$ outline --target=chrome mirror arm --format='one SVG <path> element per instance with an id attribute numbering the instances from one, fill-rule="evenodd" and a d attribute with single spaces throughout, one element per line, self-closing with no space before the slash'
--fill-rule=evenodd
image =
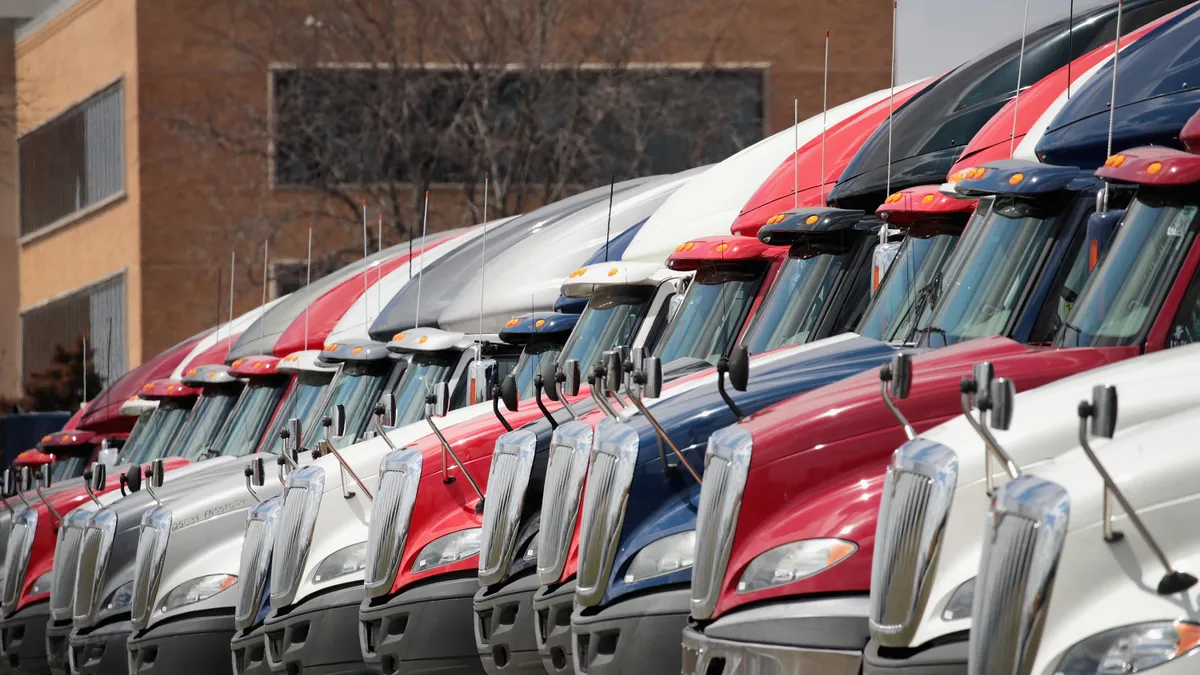
<path id="1" fill-rule="evenodd" d="M 63 519 L 59 513 L 49 501 L 42 491 L 42 486 L 39 484 L 35 489 L 35 491 L 41 500 L 45 505 L 49 511 L 49 512 L 54 518 L 57 524 L 61 524 Z"/>
<path id="2" fill-rule="evenodd" d="M 104 508 L 94 492 L 92 486 L 92 473 L 90 469 L 84 472 L 84 485 L 86 493 L 95 505 L 99 508 Z M 25 500 L 23 494 L 18 493 L 18 497 L 30 507 L 29 502 Z M 136 469 L 141 471 L 141 466 Z M 151 497 L 155 496 L 150 491 Z M 149 484 L 146 488 L 150 489 Z"/>
<path id="3" fill-rule="evenodd" d="M 384 430 L 382 422 L 382 415 L 375 415 L 374 420 L 374 425 L 377 435 L 382 438 L 385 443 L 389 448 L 389 450 L 394 451 L 397 449 Z"/>
<path id="4" fill-rule="evenodd" d="M 566 378 L 559 373 L 554 379 L 553 385 L 555 388 L 559 398 L 559 401 L 570 416 L 572 420 L 578 419 L 578 415 L 574 411 L 566 396 L 562 385 Z"/>
<path id="5" fill-rule="evenodd" d="M 700 475 L 670 438 L 657 420 L 644 404 L 641 398 L 641 385 L 645 375 L 639 371 L 633 376 L 637 385 L 631 394 L 630 401 L 652 425 L 658 436 L 672 451 L 698 484 L 702 484 L 702 480 Z"/>
<path id="6" fill-rule="evenodd" d="M 588 379 L 590 392 L 589 392 L 593 399 L 606 415 L 613 418 L 617 418 L 618 414 L 609 403 L 605 394 L 601 391 L 604 387 L 604 376 L 598 368 L 594 367 Z"/>
<path id="7" fill-rule="evenodd" d="M 350 476 L 370 501 L 373 501 L 373 495 L 333 444 L 330 439 L 329 427 L 327 426 L 325 430 L 326 437 L 323 441 L 326 447 L 326 452 L 334 455 L 340 466 L 343 476 L 343 496 L 348 499 L 354 496 L 353 493 L 346 491 L 344 478 L 346 473 Z"/>
<path id="8" fill-rule="evenodd" d="M 261 497 L 259 497 L 253 488 L 253 484 L 252 477 L 254 473 L 248 465 L 244 471 L 245 477 L 245 485 L 247 490 L 256 503 L 260 503 L 263 501 Z"/>
<path id="9" fill-rule="evenodd" d="M 1190 574 L 1176 570 L 1171 564 L 1159 544 L 1153 537 L 1136 511 L 1126 498 L 1091 447 L 1088 438 L 1087 422 L 1093 411 L 1092 404 L 1083 400 L 1078 407 L 1079 419 L 1078 435 L 1081 447 L 1090 462 L 1097 471 L 1105 485 L 1103 505 L 1103 534 L 1106 542 L 1113 543 L 1123 540 L 1123 534 L 1114 530 L 1112 525 L 1113 511 L 1111 500 L 1116 499 L 1166 573 L 1157 586 L 1157 593 L 1161 595 L 1169 595 L 1187 590 L 1197 583 L 1197 579 Z"/>
<path id="10" fill-rule="evenodd" d="M 449 454 L 480 500 L 475 507 L 476 513 L 483 513 L 485 495 L 469 472 L 468 472 L 455 452 L 433 420 L 432 415 L 426 415 L 426 421 L 438 438 L 442 448 L 442 462 L 443 484 L 453 482 L 453 478 L 447 476 L 447 468 L 445 462 L 446 455 Z"/>
<path id="11" fill-rule="evenodd" d="M 986 492 L 990 498 L 995 492 L 993 458 L 998 458 L 1002 461 L 1003 467 L 1010 478 L 1015 478 L 1021 475 L 1019 467 L 1007 452 L 1003 450 L 986 426 L 981 409 L 980 419 L 976 420 L 973 413 L 974 401 L 973 395 L 976 391 L 976 382 L 971 378 L 965 375 L 960 382 L 960 402 L 964 417 L 979 437 L 985 442 L 985 470 Z"/>
<path id="12" fill-rule="evenodd" d="M 888 380 L 881 381 L 881 395 L 885 404 L 893 415 L 901 425 L 905 433 L 908 441 L 916 438 L 916 434 L 915 430 L 891 398 L 888 391 Z"/>

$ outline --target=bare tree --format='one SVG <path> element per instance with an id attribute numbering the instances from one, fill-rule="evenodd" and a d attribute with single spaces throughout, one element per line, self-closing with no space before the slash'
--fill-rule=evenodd
<path id="1" fill-rule="evenodd" d="M 371 205 L 371 238 L 375 238 L 375 213 L 382 213 L 390 243 L 419 233 L 427 190 L 435 193 L 433 221 L 444 227 L 477 222 L 482 216 L 484 176 L 488 176 L 489 217 L 510 215 L 610 180 L 678 170 L 723 158 L 762 137 L 762 73 L 719 66 L 716 60 L 726 27 L 742 0 L 727 0 L 715 13 L 712 0 L 330 0 L 309 5 L 293 0 L 230 0 L 219 20 L 197 28 L 227 60 L 231 78 L 251 81 L 266 72 L 270 89 L 266 102 L 242 100 L 233 91 L 215 91 L 211 104 L 169 113 L 165 121 L 184 143 L 219 149 L 230 157 L 238 179 L 213 183 L 205 194 L 214 206 L 228 207 L 228 222 L 213 222 L 214 236 L 264 239 L 295 223 L 321 218 L 357 233 L 364 203 Z M 694 13 L 702 1 L 705 15 L 726 17 L 712 25 L 677 20 Z M 663 53 L 682 54 L 687 65 L 656 64 Z M 333 256 L 358 249 L 350 245 Z"/>

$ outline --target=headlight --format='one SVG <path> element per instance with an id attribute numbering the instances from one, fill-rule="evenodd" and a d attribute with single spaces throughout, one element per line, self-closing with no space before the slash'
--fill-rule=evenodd
<path id="1" fill-rule="evenodd" d="M 477 554 L 481 546 L 481 528 L 473 528 L 460 531 L 438 538 L 426 546 L 421 552 L 414 563 L 412 569 L 412 574 L 420 573 L 438 567 L 458 562 Z"/>
<path id="2" fill-rule="evenodd" d="M 625 583 L 630 584 L 690 567 L 694 564 L 695 554 L 695 530 L 690 530 L 665 537 L 649 544 L 637 553 L 623 577 Z"/>
<path id="3" fill-rule="evenodd" d="M 236 584 L 237 577 L 232 575 L 210 575 L 192 579 L 177 586 L 166 595 L 159 606 L 158 612 L 168 612 L 181 607 L 206 600 Z"/>
<path id="4" fill-rule="evenodd" d="M 101 613 L 106 613 L 128 609 L 131 605 L 133 593 L 133 582 L 131 581 L 120 586 L 107 597 L 101 607 Z"/>
<path id="5" fill-rule="evenodd" d="M 959 586 L 951 595 L 942 614 L 942 620 L 949 621 L 967 619 L 971 617 L 975 584 L 976 578 L 972 578 Z"/>
<path id="6" fill-rule="evenodd" d="M 50 592 L 52 587 L 53 569 L 37 577 L 30 589 L 29 596 L 36 596 Z"/>
<path id="7" fill-rule="evenodd" d="M 1140 673 L 1173 660 L 1195 649 L 1200 643 L 1200 624 L 1181 622 L 1162 621 L 1128 626 L 1107 631 L 1081 641 L 1067 651 L 1056 671 L 1060 675 L 1125 675 L 1131 673 Z"/>
<path id="8" fill-rule="evenodd" d="M 751 593 L 789 583 L 815 575 L 843 561 L 858 549 L 855 543 L 838 539 L 811 539 L 786 544 L 762 553 L 748 565 L 737 586 L 738 593 Z"/>
<path id="9" fill-rule="evenodd" d="M 360 571 L 365 567 L 366 542 L 361 542 L 339 550 L 325 558 L 317 568 L 312 577 L 313 583 L 319 583 Z"/>

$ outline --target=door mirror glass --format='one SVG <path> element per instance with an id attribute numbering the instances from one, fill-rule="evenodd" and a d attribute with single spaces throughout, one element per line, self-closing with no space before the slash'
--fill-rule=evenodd
<path id="1" fill-rule="evenodd" d="M 910 392 L 912 375 L 912 366 L 911 355 L 902 352 L 893 355 L 890 363 L 891 377 L 888 385 L 889 395 L 894 398 L 902 400 L 907 398 Z"/>
<path id="2" fill-rule="evenodd" d="M 468 375 L 469 385 L 468 400 L 471 405 L 488 401 L 492 398 L 492 391 L 497 382 L 497 362 L 493 359 L 476 359 L 468 366 Z"/>
<path id="3" fill-rule="evenodd" d="M 449 387 L 447 382 L 440 382 L 435 384 L 433 390 L 428 399 L 430 407 L 430 416 L 435 417 L 443 417 L 448 413 L 449 403 Z"/>
<path id="4" fill-rule="evenodd" d="M 1117 420 L 1117 412 L 1118 404 L 1116 387 L 1106 385 L 1098 385 L 1093 388 L 1092 407 L 1092 413 L 1090 424 L 1092 435 L 1103 438 L 1110 439 L 1114 437 Z"/>
<path id="5" fill-rule="evenodd" d="M 501 399 L 507 409 L 514 412 L 518 410 L 518 393 L 515 375 L 511 374 L 504 378 L 500 386 L 500 391 Z"/>
<path id="6" fill-rule="evenodd" d="M 5 469 L 3 476 L 3 497 L 8 498 L 16 495 L 17 491 L 17 477 L 11 469 Z"/>
<path id="7" fill-rule="evenodd" d="M 284 445 L 285 449 L 294 457 L 296 456 L 302 446 L 302 426 L 301 421 L 297 418 L 290 418 L 287 422 L 285 428 L 281 433 L 285 441 Z"/>
<path id="8" fill-rule="evenodd" d="M 107 466 L 113 466 L 117 465 L 119 452 L 117 448 L 110 446 L 108 439 L 102 441 L 100 450 L 97 457 L 98 462 Z"/>
<path id="9" fill-rule="evenodd" d="M 645 378 L 645 383 L 643 386 L 643 396 L 650 398 L 659 398 L 661 394 L 663 376 L 662 375 L 662 366 L 660 357 L 648 357 L 643 360 L 643 366 L 642 371 Z"/>
<path id="10" fill-rule="evenodd" d="M 335 404 L 329 409 L 330 433 L 332 439 L 337 440 L 343 438 L 346 432 L 346 416 L 344 404 Z"/>
<path id="11" fill-rule="evenodd" d="M 255 457 L 250 461 L 247 469 L 249 478 L 253 486 L 258 487 L 263 487 L 266 481 L 265 472 L 265 465 L 262 457 Z"/>
<path id="12" fill-rule="evenodd" d="M 397 420 L 397 403 L 395 394 L 391 392 L 385 392 L 380 397 L 375 409 L 376 414 L 380 419 L 381 426 L 388 427 L 395 427 Z"/>
<path id="13" fill-rule="evenodd" d="M 1015 382 L 1006 378 L 997 378 L 992 381 L 990 389 L 990 425 L 994 428 L 1001 430 L 1008 430 L 1011 426 L 1015 402 Z"/>
<path id="14" fill-rule="evenodd" d="M 746 391 L 748 385 L 749 369 L 750 361 L 748 349 L 745 345 L 738 345 L 733 349 L 728 361 L 728 374 L 731 384 L 735 390 L 742 391 Z"/>
<path id="15" fill-rule="evenodd" d="M 125 485 L 130 492 L 136 492 L 140 490 L 142 486 L 142 478 L 143 480 L 142 469 L 139 465 L 123 473 Z"/>
<path id="16" fill-rule="evenodd" d="M 619 392 L 623 377 L 623 363 L 621 354 L 619 350 L 610 350 L 605 352 L 604 357 L 604 365 L 606 373 L 605 387 L 608 393 L 615 395 Z"/>
<path id="17" fill-rule="evenodd" d="M 95 462 L 92 466 L 92 487 L 93 491 L 99 491 L 105 488 L 107 475 L 106 474 L 107 466 L 99 462 Z"/>
<path id="18" fill-rule="evenodd" d="M 580 362 L 576 359 L 571 359 L 564 362 L 562 368 L 564 379 L 562 388 L 565 395 L 573 397 L 578 395 L 581 385 L 581 375 Z"/>
<path id="19" fill-rule="evenodd" d="M 555 361 L 551 359 L 543 359 L 539 367 L 539 373 L 542 379 L 545 395 L 552 401 L 559 401 L 557 382 L 558 367 Z"/>
<path id="20" fill-rule="evenodd" d="M 43 489 L 51 487 L 52 481 L 52 466 L 49 464 L 42 464 L 38 470 L 38 481 Z"/>
<path id="21" fill-rule="evenodd" d="M 150 486 L 156 489 L 161 488 L 165 480 L 165 465 L 163 459 L 155 459 L 150 466 Z"/>

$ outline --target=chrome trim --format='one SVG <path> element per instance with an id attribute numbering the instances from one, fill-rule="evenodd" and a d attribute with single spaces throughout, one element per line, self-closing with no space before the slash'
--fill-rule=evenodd
<path id="1" fill-rule="evenodd" d="M 79 562 L 84 531 L 92 512 L 84 508 L 77 508 L 67 515 L 60 530 L 56 546 L 53 564 L 54 580 L 51 588 L 50 603 L 51 618 L 55 621 L 63 621 L 72 619 L 72 606 L 74 585 Z"/>
<path id="2" fill-rule="evenodd" d="M 710 436 L 706 452 L 704 476 L 697 517 L 695 562 L 693 566 L 690 607 L 691 617 L 698 619 L 709 619 L 715 610 L 728 563 L 750 465 L 753 445 L 753 436 L 737 424 L 723 428 Z"/>
<path id="3" fill-rule="evenodd" d="M 968 674 L 1027 675 L 1031 672 L 1038 648 L 1068 527 L 1070 504 L 1069 494 L 1061 485 L 1032 476 L 1021 476 L 1000 487 L 993 498 L 985 533 L 973 599 Z"/>
<path id="4" fill-rule="evenodd" d="M 594 434 L 593 426 L 586 421 L 573 420 L 560 425 L 552 434 L 541 505 L 537 557 L 537 575 L 541 585 L 548 586 L 558 582 L 564 570 L 574 536 Z"/>
<path id="5" fill-rule="evenodd" d="M 104 586 L 110 556 L 117 525 L 117 514 L 111 510 L 106 508 L 92 513 L 88 519 L 82 540 L 78 567 L 74 587 L 72 620 L 75 627 L 81 629 L 90 628 L 96 621 L 102 599 L 99 596 Z"/>
<path id="6" fill-rule="evenodd" d="M 606 592 L 622 528 L 628 494 L 630 489 L 639 451 L 639 435 L 629 424 L 612 419 L 604 419 L 598 424 L 590 459 L 584 495 L 580 532 L 579 561 L 575 600 L 580 605 L 586 607 L 598 605 Z"/>
<path id="7" fill-rule="evenodd" d="M 489 496 L 485 503 L 478 568 L 481 583 L 488 585 L 500 582 L 506 575 L 512 562 L 525 499 L 525 494 L 532 471 L 536 450 L 536 434 L 524 429 L 518 429 L 500 436 L 496 442 L 487 485 Z"/>
<path id="8" fill-rule="evenodd" d="M 309 465 L 289 474 L 284 494 L 274 549 L 279 555 L 272 555 L 270 604 L 274 609 L 281 609 L 292 603 L 301 582 L 301 575 L 311 543 L 325 483 L 325 470 L 319 466 Z"/>
<path id="9" fill-rule="evenodd" d="M 31 507 L 27 507 L 17 514 L 12 523 L 6 548 L 3 581 L 2 606 L 3 615 L 7 616 L 16 610 L 21 597 L 28 569 L 32 547 L 36 534 L 39 517 L 37 510 Z"/>
<path id="10" fill-rule="evenodd" d="M 859 675 L 863 656 L 861 651 L 844 651 L 742 642 L 712 638 L 689 627 L 684 629 L 682 636 L 682 675 L 763 675 L 820 673 L 824 675 Z"/>
<path id="11" fill-rule="evenodd" d="M 386 454 L 381 463 L 379 485 L 370 512 L 364 573 L 365 594 L 369 597 L 378 597 L 389 593 L 398 572 L 403 554 L 422 472 L 423 456 L 418 450 L 406 448 Z"/>
<path id="12" fill-rule="evenodd" d="M 153 610 L 169 541 L 173 517 L 171 509 L 165 506 L 158 506 L 144 513 L 139 526 L 139 535 L 135 561 L 133 593 L 131 604 L 132 623 L 136 630 L 144 629 L 147 625 Z"/>
<path id="13" fill-rule="evenodd" d="M 276 496 L 258 503 L 249 511 L 245 524 L 243 542 L 239 563 L 238 598 L 234 616 L 236 629 L 244 630 L 253 624 L 260 608 L 269 575 L 278 519 L 282 506 L 280 499 Z"/>
<path id="14" fill-rule="evenodd" d="M 869 626 L 872 636 L 883 646 L 907 646 L 916 629 L 930 593 L 929 574 L 940 553 L 945 528 L 957 481 L 958 456 L 947 446 L 922 438 L 906 442 L 895 451 L 885 477 L 875 537 L 870 596 Z"/>

